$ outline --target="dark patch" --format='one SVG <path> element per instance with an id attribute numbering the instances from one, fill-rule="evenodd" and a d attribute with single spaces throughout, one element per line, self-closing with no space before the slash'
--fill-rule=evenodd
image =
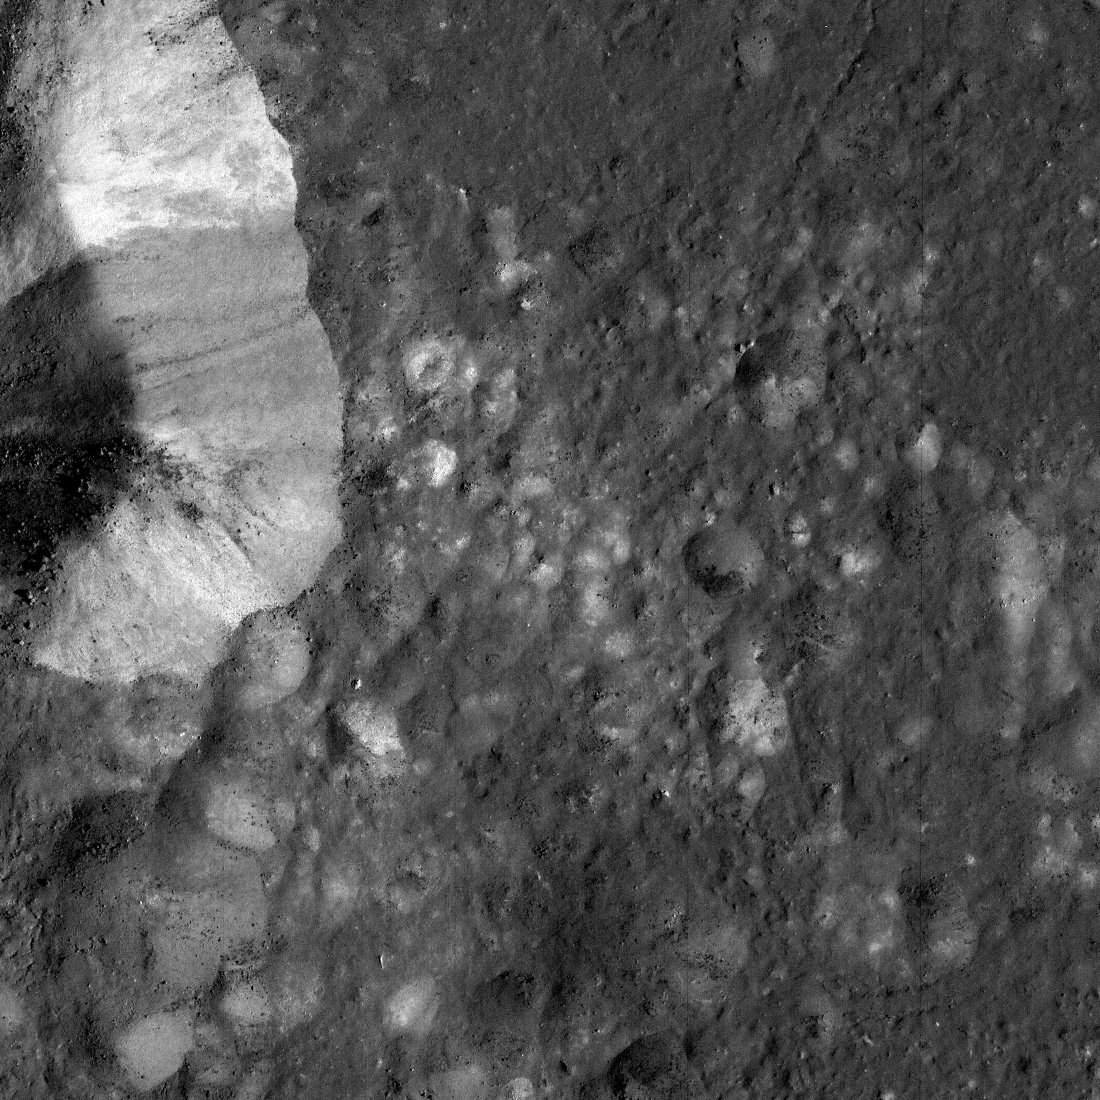
<path id="1" fill-rule="evenodd" d="M 95 797 L 83 800 L 75 805 L 71 819 L 54 846 L 51 863 L 57 872 L 66 873 L 91 863 L 104 864 L 141 837 L 149 826 L 154 802 L 145 793 L 126 791 L 106 797 Z"/>
<path id="2" fill-rule="evenodd" d="M 684 566 L 690 580 L 711 598 L 742 595 L 749 590 L 743 571 L 752 565 L 752 560 L 760 553 L 746 534 L 730 522 L 720 522 L 694 533 L 685 543 L 682 552 Z"/>
<path id="3" fill-rule="evenodd" d="M 353 489 L 355 493 L 361 495 L 381 492 L 386 488 L 390 480 L 390 473 L 389 468 L 385 463 L 377 462 L 366 466 L 359 472 L 350 475 L 345 478 L 345 485 Z"/>
<path id="4" fill-rule="evenodd" d="M 930 486 L 914 475 L 905 472 L 892 479 L 883 498 L 878 517 L 879 525 L 888 538 L 892 550 L 900 562 L 907 565 L 921 561 L 933 568 L 939 564 L 943 555 L 943 522 L 939 504 Z"/>
<path id="5" fill-rule="evenodd" d="M 783 338 L 778 332 L 769 332 L 762 335 L 749 347 L 743 353 L 738 361 L 734 378 L 734 389 L 744 394 L 754 390 L 770 376 L 775 374 L 783 352 Z"/>
<path id="6" fill-rule="evenodd" d="M 27 575 L 51 557 L 61 543 L 85 530 L 126 491 L 143 456 L 140 441 L 129 425 L 134 402 L 122 348 L 97 326 L 88 305 L 91 296 L 90 271 L 78 263 L 59 274 L 49 275 L 14 298 L 0 312 L 0 344 L 6 351 L 0 367 L 0 568 Z"/>
<path id="7" fill-rule="evenodd" d="M 637 1040 L 616 1057 L 602 1077 L 585 1085 L 581 1092 L 582 1100 L 600 1100 L 613 1098 L 625 1100 L 644 1097 L 659 1097 L 663 1100 L 700 1100 L 704 1095 L 703 1085 L 689 1063 L 682 1043 L 670 1035 L 658 1034 L 645 1036 Z"/>
<path id="8" fill-rule="evenodd" d="M 470 1002 L 472 1010 L 478 1022 L 485 1026 L 500 1026 L 519 1027 L 536 1019 L 546 992 L 544 984 L 532 974 L 518 970 L 507 970 L 480 984 L 475 990 Z"/>
<path id="9" fill-rule="evenodd" d="M 195 13 L 187 17 L 166 20 L 158 26 L 146 32 L 146 37 L 158 52 L 170 47 L 185 45 L 196 37 L 194 32 L 206 22 L 217 17 L 217 5 L 212 3 L 205 6 Z M 220 32 L 222 28 L 219 24 L 215 29 L 215 33 Z M 239 71 L 239 64 L 233 67 L 233 71 Z"/>
<path id="10" fill-rule="evenodd" d="M 833 660 L 856 644 L 855 626 L 846 610 L 835 596 L 814 583 L 807 583 L 795 590 L 776 615 L 776 625 L 781 642 L 768 647 L 764 659 L 776 662 L 776 674 L 784 677 L 797 662 L 822 665 L 827 668 Z"/>
<path id="11" fill-rule="evenodd" d="M 608 229 L 600 224 L 589 230 L 571 244 L 569 248 L 570 255 L 577 266 L 588 278 L 594 281 L 614 271 L 623 261 L 623 252 L 621 247 Z"/>
<path id="12" fill-rule="evenodd" d="M 1066 583 L 1071 586 L 1079 586 L 1082 591 L 1087 591 L 1089 587 L 1095 585 L 1097 578 L 1097 558 L 1096 547 L 1100 545 L 1100 502 L 1087 499 L 1071 510 L 1066 530 L 1067 546 L 1063 574 Z"/>
<path id="13" fill-rule="evenodd" d="M 339 763 L 349 758 L 355 746 L 355 741 L 348 728 L 334 714 L 328 713 L 324 718 L 324 742 L 329 760 L 333 763 Z"/>
<path id="14" fill-rule="evenodd" d="M 202 517 L 202 513 L 198 506 L 193 502 L 189 501 L 179 501 L 176 506 L 180 515 L 190 522 L 197 523 Z"/>
<path id="15" fill-rule="evenodd" d="M 942 876 L 921 875 L 916 869 L 906 872 L 902 877 L 898 891 L 902 901 L 906 920 L 910 927 L 919 934 L 937 910 L 939 898 L 944 885 Z"/>

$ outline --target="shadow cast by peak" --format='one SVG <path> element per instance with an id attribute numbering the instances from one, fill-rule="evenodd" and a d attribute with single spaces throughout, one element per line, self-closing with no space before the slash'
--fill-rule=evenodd
<path id="1" fill-rule="evenodd" d="M 60 272 L 50 272 L 0 308 L 0 442 L 0 571 L 24 577 L 37 572 L 67 540 L 83 535 L 131 487 L 142 457 L 142 445 L 132 426 L 134 394 L 127 370 L 125 349 L 105 331 L 92 312 L 91 275 L 88 265 L 78 261 Z"/>

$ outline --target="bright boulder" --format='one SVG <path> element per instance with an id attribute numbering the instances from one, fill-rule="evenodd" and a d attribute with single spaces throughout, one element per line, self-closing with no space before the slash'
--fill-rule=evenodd
<path id="1" fill-rule="evenodd" d="M 182 1012 L 163 1012 L 137 1020 L 122 1031 L 115 1041 L 115 1051 L 121 1068 L 132 1085 L 142 1092 L 150 1091 L 171 1078 L 181 1067 L 194 1042 L 192 1023 L 189 1016 Z"/>

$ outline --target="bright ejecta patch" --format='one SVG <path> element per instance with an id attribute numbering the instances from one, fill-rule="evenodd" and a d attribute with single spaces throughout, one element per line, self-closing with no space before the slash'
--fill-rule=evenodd
<path id="1" fill-rule="evenodd" d="M 37 134 L 60 205 L 76 247 L 117 246 L 134 233 L 152 229 L 227 228 L 293 210 L 297 195 L 286 141 L 270 126 L 258 88 L 210 6 L 195 1 L 77 5 L 54 2 L 39 3 L 32 29 L 34 48 L 25 52 L 19 75 L 34 90 L 34 108 L 47 119 Z"/>

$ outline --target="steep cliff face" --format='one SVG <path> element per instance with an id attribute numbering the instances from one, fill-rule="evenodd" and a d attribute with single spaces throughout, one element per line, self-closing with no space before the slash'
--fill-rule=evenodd
<path id="1" fill-rule="evenodd" d="M 227 37 L 214 7 L 199 0 L 134 0 L 104 4 L 38 0 L 27 16 L 7 92 L 7 107 L 24 143 L 18 215 L 0 232 L 0 301 L 35 304 L 38 287 L 78 264 L 82 273 L 82 309 L 119 368 L 126 393 L 118 405 L 143 454 L 97 524 L 57 546 L 58 573 L 45 619 L 31 640 L 33 657 L 42 664 L 88 680 L 128 682 L 156 670 L 198 680 L 220 659 L 228 632 L 251 610 L 292 600 L 308 585 L 342 535 L 337 486 L 342 443 L 340 383 L 322 327 L 306 302 L 306 254 L 294 226 L 296 191 L 287 144 L 268 122 L 259 88 Z M 36 428 L 65 433 L 65 422 Z M 36 368 L 23 369 L 23 386 Z"/>

